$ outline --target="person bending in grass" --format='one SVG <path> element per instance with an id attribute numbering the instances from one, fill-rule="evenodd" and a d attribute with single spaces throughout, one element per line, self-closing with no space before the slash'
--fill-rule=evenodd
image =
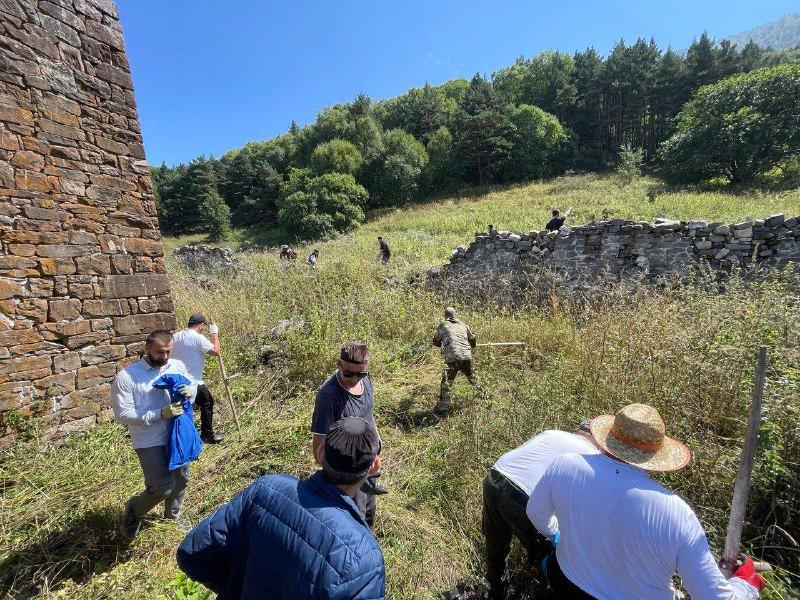
<path id="1" fill-rule="evenodd" d="M 359 342 L 350 342 L 341 348 L 337 369 L 317 391 L 311 426 L 314 455 L 319 463 L 319 449 L 324 445 L 327 433 L 333 423 L 344 417 L 359 417 L 374 425 L 375 421 L 373 413 L 374 403 L 372 382 L 369 376 L 369 352 L 367 346 Z M 373 526 L 376 510 L 376 495 L 386 493 L 385 489 L 377 484 L 376 480 L 380 475 L 380 457 L 376 457 L 375 466 L 355 497 L 355 501 L 364 514 L 368 525 Z"/>
<path id="2" fill-rule="evenodd" d="M 332 424 L 315 456 L 323 467 L 304 481 L 285 474 L 268 475 L 260 478 L 204 520 L 185 537 L 177 552 L 178 566 L 192 579 L 203 584 L 223 599 L 256 598 L 280 600 L 383 600 L 385 596 L 385 565 L 380 547 L 353 498 L 359 491 L 377 457 L 381 442 L 374 425 L 358 417 L 347 417 Z"/>
<path id="3" fill-rule="evenodd" d="M 503 578 L 513 536 L 518 538 L 527 554 L 530 565 L 536 567 L 552 548 L 552 543 L 539 533 L 527 517 L 526 509 L 531 494 L 545 470 L 556 457 L 567 453 L 598 454 L 599 450 L 592 440 L 589 428 L 590 420 L 584 420 L 576 433 L 557 430 L 546 430 L 533 437 L 522 445 L 502 455 L 491 468 L 483 483 L 483 513 L 482 526 L 485 539 L 489 600 L 504 600 L 506 592 Z"/>

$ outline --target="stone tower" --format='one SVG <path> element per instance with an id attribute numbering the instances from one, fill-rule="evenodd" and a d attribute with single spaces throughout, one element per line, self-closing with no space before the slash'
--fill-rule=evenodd
<path id="1" fill-rule="evenodd" d="M 141 353 L 143 336 L 156 328 L 174 328 L 173 304 L 169 292 L 157 220 L 130 74 L 117 8 L 111 0 L 0 0 L 0 448 L 9 444 L 20 431 L 33 426 L 51 433 L 81 430 L 108 415 L 110 383 L 118 369 L 132 362 Z"/>

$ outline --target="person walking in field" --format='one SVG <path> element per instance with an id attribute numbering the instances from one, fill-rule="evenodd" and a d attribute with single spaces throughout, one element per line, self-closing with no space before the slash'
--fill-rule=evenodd
<path id="1" fill-rule="evenodd" d="M 366 345 L 359 342 L 350 342 L 341 348 L 338 361 L 337 369 L 317 391 L 311 425 L 313 453 L 315 457 L 319 457 L 320 448 L 324 445 L 327 433 L 333 423 L 345 417 L 358 417 L 375 426 L 373 388 L 369 373 L 369 351 Z M 369 525 L 373 526 L 376 510 L 376 501 L 375 496 L 386 493 L 385 489 L 377 484 L 376 480 L 380 475 L 380 457 L 376 456 L 374 467 L 354 498 L 358 507 L 362 510 Z"/>
<path id="2" fill-rule="evenodd" d="M 547 430 L 531 438 L 526 443 L 502 455 L 490 469 L 483 482 L 483 519 L 482 523 L 486 548 L 487 576 L 490 600 L 504 600 L 506 591 L 503 578 L 513 536 L 521 542 L 527 554 L 530 565 L 537 566 L 552 548 L 552 543 L 539 533 L 527 517 L 526 508 L 531 494 L 545 470 L 555 458 L 565 453 L 598 454 L 599 450 L 592 440 L 588 420 L 584 420 L 580 425 L 577 433 L 554 430 Z"/>
<path id="3" fill-rule="evenodd" d="M 438 327 L 432 341 L 434 345 L 440 347 L 446 366 L 441 379 L 439 399 L 433 410 L 434 414 L 442 417 L 451 411 L 450 392 L 451 386 L 459 372 L 463 373 L 471 384 L 480 390 L 472 371 L 472 350 L 476 345 L 476 339 L 469 327 L 458 319 L 454 307 L 447 307 L 444 316 L 444 320 Z"/>
<path id="4" fill-rule="evenodd" d="M 391 251 L 389 246 L 387 242 L 380 236 L 378 236 L 379 246 L 380 246 L 381 260 L 384 265 L 388 265 L 391 257 Z"/>
<path id="5" fill-rule="evenodd" d="M 310 254 L 308 258 L 308 262 L 311 266 L 312 268 L 316 268 L 316 267 L 318 260 L 319 255 L 319 251 L 318 249 L 314 249 Z"/>
<path id="6" fill-rule="evenodd" d="M 197 386 L 197 393 L 195 404 L 200 410 L 200 436 L 205 443 L 216 444 L 223 441 L 223 437 L 214 432 L 213 421 L 214 398 L 203 380 L 203 373 L 206 355 L 219 356 L 220 352 L 220 342 L 218 325 L 209 323 L 209 332 L 211 340 L 202 335 L 207 322 L 205 316 L 199 313 L 190 316 L 186 329 L 176 332 L 173 338 L 174 342 L 172 358 L 184 363 L 193 381 Z"/>
<path id="7" fill-rule="evenodd" d="M 331 424 L 316 456 L 322 468 L 309 478 L 300 480 L 289 475 L 278 474 L 262 477 L 204 520 L 185 537 L 177 552 L 177 565 L 192 579 L 201 583 L 223 599 L 322 600 L 385 600 L 385 566 L 380 546 L 354 500 L 377 457 L 380 447 L 380 440 L 374 425 L 358 417 L 347 417 Z"/>
<path id="8" fill-rule="evenodd" d="M 173 349 L 173 335 L 167 330 L 156 330 L 147 337 L 143 356 L 139 361 L 120 371 L 115 377 L 111 391 L 111 407 L 116 420 L 127 427 L 144 476 L 145 490 L 127 500 L 125 505 L 124 530 L 129 537 L 134 537 L 138 534 L 143 517 L 159 503 L 164 502 L 164 518 L 175 522 L 186 531 L 191 524 L 180 515 L 189 475 L 189 465 L 169 471 L 168 442 L 168 421 L 182 414 L 183 408 L 180 402 L 171 403 L 167 390 L 153 387 L 153 383 L 164 374 L 179 374 L 190 380 L 191 376 L 183 363 L 170 357 Z M 197 389 L 190 384 L 178 390 L 181 395 L 193 402 Z"/>
<path id="9" fill-rule="evenodd" d="M 559 598 L 610 600 L 673 600 L 672 576 L 677 574 L 692 599 L 725 600 L 757 600 L 765 583 L 748 557 L 727 580 L 722 574 L 712 554 L 704 531 L 694 512 L 683 499 L 655 481 L 649 473 L 673 471 L 683 468 L 691 459 L 691 453 L 684 444 L 665 435 L 665 425 L 657 410 L 647 404 L 629 404 L 613 415 L 600 415 L 591 421 L 590 430 L 601 454 L 563 454 L 552 461 L 533 490 L 527 508 L 527 514 L 539 532 L 550 539 L 559 534 L 555 550 L 547 558 L 546 572 L 549 583 Z"/>
<path id="10" fill-rule="evenodd" d="M 557 231 L 563 226 L 565 222 L 569 217 L 571 213 L 572 208 L 570 208 L 562 215 L 558 209 L 554 209 L 552 212 L 552 217 L 545 226 L 546 231 Z"/>

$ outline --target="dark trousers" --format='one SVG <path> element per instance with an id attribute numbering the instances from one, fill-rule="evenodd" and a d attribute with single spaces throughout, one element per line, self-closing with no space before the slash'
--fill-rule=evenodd
<path id="1" fill-rule="evenodd" d="M 374 487 L 376 483 L 375 478 L 371 477 L 367 477 L 359 490 L 356 494 L 354 500 L 358 508 L 365 516 L 365 520 L 370 527 L 373 527 L 376 511 L 376 497 L 374 493 Z"/>
<path id="2" fill-rule="evenodd" d="M 551 546 L 550 542 L 537 531 L 526 515 L 527 494 L 502 474 L 491 468 L 483 482 L 483 529 L 486 545 L 487 578 L 490 586 L 490 598 L 497 599 L 504 598 L 505 589 L 502 580 L 505 570 L 507 556 L 510 552 L 512 537 L 517 537 L 525 548 L 531 565 L 538 565 L 541 559 L 548 553 Z"/>
<path id="3" fill-rule="evenodd" d="M 199 408 L 201 425 L 200 430 L 202 436 L 213 434 L 213 414 L 214 400 L 212 394 L 205 384 L 200 384 L 197 390 L 197 394 L 195 400 L 195 406 Z"/>
<path id="4" fill-rule="evenodd" d="M 555 549 L 553 549 L 547 559 L 547 574 L 548 584 L 554 592 L 554 597 L 561 600 L 596 600 L 591 596 L 579 588 L 564 575 L 558 563 L 556 556 Z"/>

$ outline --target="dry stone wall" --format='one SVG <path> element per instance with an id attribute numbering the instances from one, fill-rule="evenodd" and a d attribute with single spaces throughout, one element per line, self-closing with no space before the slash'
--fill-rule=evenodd
<path id="1" fill-rule="evenodd" d="M 174 318 L 131 78 L 117 9 L 112 0 L 0 0 L 0 447 L 9 444 L 24 423 L 55 432 L 67 432 L 86 427 L 108 415 L 110 383 L 117 370 L 139 357 L 144 333 L 157 328 L 174 328 Z"/>
<path id="2" fill-rule="evenodd" d="M 567 276 L 571 280 L 585 280 L 602 275 L 658 277 L 684 273 L 689 267 L 703 263 L 712 269 L 729 270 L 756 263 L 777 265 L 800 260 L 800 216 L 790 218 L 777 214 L 765 219 L 728 224 L 699 221 L 686 222 L 661 219 L 653 223 L 622 220 L 594 222 L 572 228 L 565 226 L 558 231 L 534 231 L 522 233 L 495 230 L 477 234 L 470 246 L 462 246 L 453 250 L 450 263 L 441 270 L 440 275 L 453 277 L 476 276 L 483 278 L 497 274 L 532 271 L 538 267 L 548 268 Z"/>

